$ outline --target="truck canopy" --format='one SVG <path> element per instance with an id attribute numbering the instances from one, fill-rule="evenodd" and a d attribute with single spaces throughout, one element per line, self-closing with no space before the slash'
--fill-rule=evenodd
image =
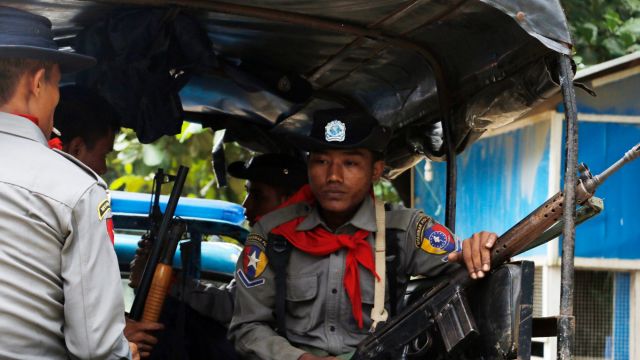
<path id="1" fill-rule="evenodd" d="M 137 120 L 126 115 L 125 126 L 135 129 L 142 142 L 149 142 L 164 134 L 176 133 L 183 119 L 198 121 L 217 130 L 226 128 L 225 141 L 237 141 L 248 148 L 259 151 L 289 151 L 289 146 L 281 138 L 289 132 L 309 132 L 310 115 L 317 109 L 344 106 L 360 107 L 395 132 L 386 156 L 391 178 L 426 156 L 434 160 L 445 160 L 443 123 L 449 126 L 455 150 L 461 152 L 485 131 L 511 123 L 558 89 L 556 53 L 570 54 L 571 43 L 568 25 L 558 0 L 468 0 L 448 1 L 344 0 L 326 1 L 302 0 L 293 2 L 248 0 L 233 3 L 187 0 L 162 1 L 134 0 L 108 0 L 96 1 L 10 0 L 2 3 L 43 15 L 51 19 L 56 40 L 61 47 L 77 48 L 98 57 L 99 64 L 90 76 L 79 74 L 72 80 L 95 87 L 117 106 L 126 103 L 121 97 L 127 87 L 135 91 L 135 86 L 108 84 L 125 72 L 124 81 L 144 83 L 145 77 L 136 78 L 118 65 L 118 59 L 128 59 L 133 64 L 144 47 L 148 73 L 160 55 L 166 64 L 179 51 L 188 59 L 175 68 L 174 81 L 184 72 L 188 75 L 172 84 L 176 96 L 178 115 L 161 121 L 160 108 L 171 102 L 171 94 L 150 93 L 144 88 L 138 98 L 166 97 L 166 101 L 156 101 L 156 117 L 148 114 Z"/>

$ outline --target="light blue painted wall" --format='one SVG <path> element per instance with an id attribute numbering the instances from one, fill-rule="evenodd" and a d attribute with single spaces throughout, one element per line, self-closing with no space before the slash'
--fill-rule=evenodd
<path id="1" fill-rule="evenodd" d="M 613 175 L 596 191 L 596 196 L 604 199 L 605 211 L 576 228 L 576 241 L 575 256 L 580 257 L 599 258 L 640 259 L 640 159 L 629 164 Z M 599 173 L 619 159 L 623 154 L 640 141 L 640 124 L 630 124 L 587 122 L 579 122 L 579 161 L 587 164 L 594 174 Z"/>
<path id="2" fill-rule="evenodd" d="M 456 233 L 464 239 L 474 232 L 485 229 L 501 234 L 528 214 L 549 197 L 549 154 L 550 122 L 544 121 L 501 135 L 479 140 L 458 157 L 458 180 Z M 444 221 L 446 164 L 424 161 L 415 167 L 415 192 L 414 205 L 436 218 L 440 223 Z M 545 246 L 528 251 L 527 255 L 541 255 L 546 254 Z"/>
<path id="3" fill-rule="evenodd" d="M 458 158 L 459 181 L 458 188 L 457 234 L 463 238 L 481 229 L 487 229 L 501 234 L 548 198 L 549 158 L 549 122 L 542 122 L 502 135 L 480 140 Z M 640 160 L 636 160 L 614 175 L 597 191 L 596 195 L 605 200 L 605 212 L 577 227 L 576 257 L 591 258 L 640 259 Z M 588 164 L 594 172 L 600 172 L 618 159 L 633 145 L 640 142 L 640 124 L 630 124 L 587 122 L 580 121 L 579 126 L 579 160 Z M 435 217 L 439 221 L 444 222 L 446 164 L 424 161 L 415 168 L 415 206 Z M 538 247 L 525 255 L 545 255 L 545 247 Z M 558 151 L 563 152 L 563 144 L 560 144 Z M 562 171 L 556 177 L 562 178 Z"/>

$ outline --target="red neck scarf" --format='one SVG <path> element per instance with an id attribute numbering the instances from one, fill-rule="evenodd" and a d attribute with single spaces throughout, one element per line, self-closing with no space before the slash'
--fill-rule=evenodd
<path id="1" fill-rule="evenodd" d="M 51 149 L 55 149 L 62 150 L 62 141 L 58 138 L 53 138 L 48 141 L 48 145 Z M 17 114 L 17 113 L 13 115 L 16 115 L 25 118 L 29 120 L 35 124 L 37 126 L 39 126 L 39 119 L 36 117 L 32 115 L 26 114 Z"/>
<path id="2" fill-rule="evenodd" d="M 354 234 L 350 235 L 344 234 L 334 234 L 319 226 L 309 231 L 296 231 L 296 227 L 306 218 L 302 216 L 273 228 L 271 232 L 275 234 L 284 236 L 293 246 L 306 253 L 317 256 L 324 256 L 335 252 L 343 248 L 347 248 L 347 252 L 343 284 L 351 301 L 353 315 L 359 327 L 363 327 L 361 294 L 358 263 L 370 271 L 379 281 L 379 277 L 376 273 L 372 249 L 367 240 L 369 232 L 364 230 L 359 230 Z M 316 202 L 309 185 L 305 185 L 296 193 L 279 207 L 289 206 L 296 203 L 303 202 L 311 204 Z"/>

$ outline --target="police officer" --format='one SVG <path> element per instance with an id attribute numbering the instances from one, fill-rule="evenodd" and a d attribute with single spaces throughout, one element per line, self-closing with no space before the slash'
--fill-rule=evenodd
<path id="1" fill-rule="evenodd" d="M 299 158 L 283 154 L 270 153 L 256 156 L 245 162 L 238 161 L 229 165 L 228 172 L 233 177 L 246 180 L 245 186 L 247 195 L 242 205 L 245 209 L 245 216 L 252 227 L 258 218 L 275 209 L 303 186 L 307 183 L 306 164 Z"/>
<path id="2" fill-rule="evenodd" d="M 307 183 L 307 172 L 305 162 L 298 158 L 286 154 L 270 153 L 254 156 L 245 162 L 237 161 L 230 164 L 227 169 L 228 173 L 233 177 L 246 180 L 245 185 L 247 194 L 242 204 L 247 220 L 251 226 L 262 216 L 274 210 L 298 190 Z M 210 318 L 227 327 L 231 319 L 233 311 L 233 294 L 235 290 L 235 281 L 228 284 L 221 289 L 195 281 L 187 285 L 183 300 L 199 313 Z M 148 241 L 141 241 L 131 264 L 132 276 L 129 286 L 136 288 L 140 280 L 142 269 L 138 264 L 145 264 L 148 254 L 150 245 Z"/>
<path id="3" fill-rule="evenodd" d="M 226 339 L 226 332 L 233 313 L 234 294 L 236 286 L 234 281 L 220 288 L 198 280 L 191 280 L 184 286 L 172 288 L 172 292 L 177 296 L 177 288 L 181 289 L 180 300 L 196 313 L 189 312 L 188 329 L 184 330 L 189 340 L 189 355 L 181 352 L 180 358 L 210 358 L 214 356 L 227 359 L 235 359 L 235 352 Z M 307 182 L 306 164 L 303 160 L 286 154 L 271 153 L 254 156 L 245 162 L 237 161 L 230 164 L 226 170 L 233 177 L 246 180 L 247 195 L 242 204 L 245 209 L 245 215 L 251 226 L 262 216 L 275 209 Z M 136 287 L 140 280 L 142 269 L 148 256 L 150 243 L 145 240 L 140 242 L 136 255 L 131 263 L 131 287 Z M 168 349 L 172 346 L 165 344 L 179 337 L 172 333 L 175 329 L 168 329 L 168 334 L 163 334 L 154 350 L 152 358 L 159 359 L 170 358 Z M 175 304 L 174 299 L 168 300 Z"/>
<path id="4" fill-rule="evenodd" d="M 130 346 L 124 336 L 124 307 L 117 261 L 112 245 L 113 237 L 110 208 L 106 196 L 106 185 L 95 173 L 67 154 L 49 149 L 47 141 L 52 130 L 54 109 L 59 99 L 58 83 L 62 72 L 78 71 L 95 63 L 94 58 L 59 51 L 52 37 L 50 21 L 46 18 L 12 8 L 0 7 L 0 165 L 0 274 L 0 358 L 7 359 L 125 359 L 139 357 L 134 345 Z"/>
<path id="5" fill-rule="evenodd" d="M 237 284 L 235 310 L 229 333 L 238 352 L 246 358 L 296 360 L 343 357 L 347 359 L 373 326 L 372 316 L 378 316 L 378 312 L 372 312 L 376 299 L 376 265 L 373 254 L 374 236 L 378 231 L 372 186 L 382 175 L 384 166 L 382 154 L 389 139 L 389 132 L 368 115 L 346 109 L 330 109 L 315 112 L 310 137 L 295 137 L 291 140 L 302 149 L 310 152 L 308 162 L 309 185 L 304 187 L 280 208 L 266 215 L 254 225 L 237 265 L 236 274 Z M 401 289 L 411 275 L 437 276 L 459 266 L 454 262 L 464 262 L 472 278 L 484 277 L 490 266 L 490 249 L 497 238 L 494 233 L 480 232 L 460 244 L 449 230 L 418 210 L 400 209 L 386 212 L 385 232 L 394 234 L 388 241 L 395 244 L 397 261 L 393 269 L 387 268 L 385 281 L 394 273 L 396 289 Z M 390 305 L 400 293 L 390 295 L 387 287 L 384 300 L 386 312 L 395 312 Z"/>
<path id="6" fill-rule="evenodd" d="M 60 140 L 60 149 L 74 157 L 99 175 L 103 175 L 107 171 L 106 158 L 113 148 L 115 137 L 120 129 L 119 117 L 111 105 L 94 90 L 76 85 L 70 85 L 60 88 L 60 99 L 54 114 L 54 124 L 61 134 L 53 139 Z M 161 323 L 146 321 L 135 321 L 127 318 L 124 333 L 128 341 L 136 344 L 141 357 L 147 357 L 157 342 L 154 332 L 163 328 Z"/>
<path id="7" fill-rule="evenodd" d="M 94 90 L 76 85 L 70 85 L 60 88 L 60 100 L 55 110 L 54 121 L 55 128 L 59 130 L 61 134 L 59 137 L 63 151 L 72 155 L 100 175 L 104 175 L 107 171 L 106 160 L 107 155 L 112 152 L 115 138 L 120 130 L 119 117 L 111 105 Z"/>
<path id="8" fill-rule="evenodd" d="M 261 217 L 277 208 L 300 188 L 307 183 L 306 164 L 300 159 L 289 155 L 272 153 L 255 156 L 245 162 L 239 161 L 231 163 L 228 167 L 229 174 L 236 178 L 246 180 L 245 186 L 247 191 L 246 197 L 242 205 L 245 209 L 245 215 L 251 226 Z M 185 301 L 195 310 L 201 314 L 211 318 L 228 327 L 233 311 L 233 304 L 236 285 L 233 281 L 222 289 L 199 283 L 189 287 L 185 294 Z"/>

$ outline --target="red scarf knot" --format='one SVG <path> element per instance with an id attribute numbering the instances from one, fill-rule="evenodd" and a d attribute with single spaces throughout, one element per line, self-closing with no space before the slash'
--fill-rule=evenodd
<path id="1" fill-rule="evenodd" d="M 365 230 L 358 230 L 353 235 L 343 234 L 334 234 L 319 225 L 308 231 L 296 231 L 298 225 L 306 218 L 302 216 L 271 229 L 273 234 L 284 236 L 293 246 L 306 253 L 317 256 L 326 256 L 343 248 L 347 249 L 343 282 L 345 288 L 352 304 L 352 311 L 359 328 L 363 327 L 362 305 L 359 272 L 359 264 L 371 272 L 379 282 L 379 277 L 375 270 L 373 251 L 367 239 L 370 233 Z M 306 185 L 279 207 L 283 207 L 302 202 L 312 204 L 316 202 L 309 185 Z"/>
<path id="2" fill-rule="evenodd" d="M 345 239 L 345 237 L 343 237 L 337 236 L 337 239 L 340 244 L 344 247 L 348 248 L 350 250 L 354 249 L 358 246 L 357 241 L 358 240 L 354 241 L 351 239 Z"/>

